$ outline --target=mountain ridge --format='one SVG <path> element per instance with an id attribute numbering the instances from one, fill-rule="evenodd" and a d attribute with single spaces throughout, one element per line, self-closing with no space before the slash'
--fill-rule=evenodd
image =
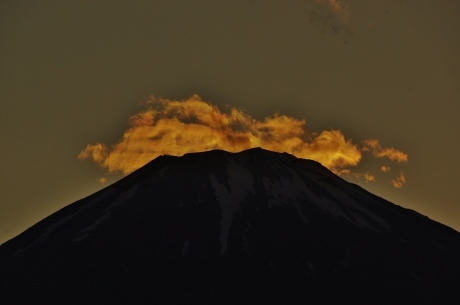
<path id="1" fill-rule="evenodd" d="M 98 296 L 102 302 L 108 300 L 141 303 L 153 301 L 167 302 L 192 300 L 203 303 L 251 304 L 261 300 L 269 302 L 290 300 L 293 305 L 298 299 L 327 303 L 353 300 L 357 303 L 400 304 L 411 302 L 453 304 L 458 296 L 453 284 L 460 273 L 460 233 L 414 211 L 397 206 L 335 175 L 317 162 L 257 148 L 233 154 L 220 150 L 187 154 L 181 157 L 161 156 L 117 182 L 52 214 L 13 239 L 0 246 L 0 285 L 11 288 L 0 293 L 26 301 L 33 298 L 49 301 L 56 295 L 75 295 L 75 303 L 80 303 L 97 295 L 97 289 L 88 283 L 97 283 L 105 290 Z M 232 287 L 233 294 L 229 296 L 226 287 Z"/>

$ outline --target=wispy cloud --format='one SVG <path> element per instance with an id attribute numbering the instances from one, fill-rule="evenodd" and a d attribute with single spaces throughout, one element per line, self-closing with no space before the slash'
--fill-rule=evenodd
<path id="1" fill-rule="evenodd" d="M 399 175 L 399 176 L 392 180 L 391 179 L 391 184 L 396 188 L 402 188 L 406 182 L 406 179 L 404 173 L 401 171 Z"/>
<path id="2" fill-rule="evenodd" d="M 368 182 L 375 181 L 376 177 L 372 175 L 368 173 L 370 172 L 367 172 L 363 174 L 364 179 L 365 177 L 366 182 Z"/>
<path id="3" fill-rule="evenodd" d="M 399 163 L 408 161 L 408 155 L 405 153 L 392 147 L 390 148 L 382 148 L 379 142 L 379 140 L 375 139 L 369 139 L 363 141 L 363 146 L 364 144 L 363 150 L 366 151 L 370 151 L 375 157 L 382 158 L 387 158 L 393 161 L 397 161 Z"/>
<path id="4" fill-rule="evenodd" d="M 347 175 L 352 174 L 354 177 L 359 178 L 365 178 L 363 179 L 367 182 L 372 182 L 376 181 L 376 177 L 373 175 L 369 173 L 369 171 L 365 172 L 367 173 L 352 172 L 354 173 L 348 172 L 346 173 Z"/>

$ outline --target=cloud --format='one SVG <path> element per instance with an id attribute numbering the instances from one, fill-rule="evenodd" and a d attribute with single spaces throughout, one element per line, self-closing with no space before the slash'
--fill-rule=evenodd
<path id="1" fill-rule="evenodd" d="M 391 170 L 389 166 L 381 166 L 381 171 L 384 172 L 389 172 Z"/>
<path id="2" fill-rule="evenodd" d="M 141 167 L 153 159 L 161 155 L 173 155 L 180 156 L 187 153 L 221 149 L 232 152 L 237 152 L 255 147 L 259 147 L 278 152 L 286 152 L 301 158 L 316 160 L 336 174 L 351 174 L 350 168 L 355 167 L 361 161 L 363 149 L 345 137 L 341 130 L 327 130 L 310 134 L 307 130 L 305 121 L 283 115 L 277 114 L 267 117 L 262 120 L 257 120 L 242 110 L 228 107 L 224 110 L 204 101 L 197 94 L 182 100 L 175 100 L 151 97 L 146 104 L 146 109 L 134 115 L 129 118 L 129 125 L 119 142 L 111 146 L 99 143 L 89 144 L 77 155 L 80 160 L 90 159 L 110 173 L 120 172 L 128 174 Z M 375 177 L 370 174 L 359 174 L 367 181 L 374 181 Z M 379 156 L 384 149 L 380 147 L 377 151 Z"/>
<path id="3" fill-rule="evenodd" d="M 368 172 L 364 173 L 355 173 L 357 172 L 353 173 L 353 176 L 357 178 L 364 178 L 366 182 L 372 182 L 376 181 L 376 177 Z M 347 174 L 349 174 L 348 172 Z"/>
<path id="4" fill-rule="evenodd" d="M 310 22 L 321 25 L 323 29 L 327 29 L 336 34 L 343 33 L 347 35 L 351 35 L 352 33 L 349 26 L 350 12 L 349 8 L 345 1 L 339 0 L 315 0 L 316 6 L 310 10 Z"/>
<path id="5" fill-rule="evenodd" d="M 396 188 L 402 188 L 405 183 L 406 183 L 406 179 L 404 173 L 401 171 L 399 176 L 394 179 L 390 181 L 392 185 Z"/>
<path id="6" fill-rule="evenodd" d="M 110 148 L 100 143 L 90 144 L 78 154 L 79 159 L 91 159 L 100 166 L 111 172 L 121 172 L 128 174 L 160 155 L 166 154 L 173 155 L 182 155 L 186 153 L 220 149 L 235 152 L 254 147 L 260 147 L 279 152 L 287 152 L 302 158 L 307 158 L 316 160 L 336 173 L 347 167 L 357 165 L 361 158 L 361 153 L 358 147 L 349 140 L 338 130 L 330 130 L 324 131 L 310 138 L 305 127 L 305 121 L 277 114 L 260 121 L 253 118 L 241 110 L 233 108 L 225 113 L 215 106 L 204 102 L 197 94 L 189 98 L 181 101 L 164 99 L 150 98 L 147 109 L 129 118 L 130 127 L 125 131 L 121 140 Z"/>
<path id="7" fill-rule="evenodd" d="M 104 145 L 100 143 L 97 143 L 93 145 L 88 144 L 86 148 L 82 151 L 80 153 L 78 156 L 78 159 L 82 160 L 86 159 L 90 157 L 97 163 L 102 163 L 107 157 L 109 153 L 109 152 L 108 148 Z"/>
<path id="8" fill-rule="evenodd" d="M 372 175 L 368 172 L 364 174 L 363 177 L 365 178 L 366 182 L 376 181 L 374 180 L 376 179 L 375 176 Z"/>
<path id="9" fill-rule="evenodd" d="M 370 151 L 375 157 L 382 158 L 387 158 L 393 161 L 397 161 L 399 163 L 408 161 L 408 155 L 405 153 L 392 147 L 390 148 L 382 148 L 378 140 L 374 139 L 363 140 L 363 151 Z"/>

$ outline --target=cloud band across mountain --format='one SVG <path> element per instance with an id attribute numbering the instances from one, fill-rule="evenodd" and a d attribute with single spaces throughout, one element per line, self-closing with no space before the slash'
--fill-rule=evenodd
<path id="1" fill-rule="evenodd" d="M 237 152 L 251 148 L 258 147 L 278 152 L 286 152 L 301 158 L 316 160 L 336 174 L 345 174 L 350 172 L 349 168 L 357 166 L 362 157 L 362 152 L 373 148 L 373 155 L 380 158 L 386 157 L 394 161 L 393 154 L 388 153 L 379 145 L 370 146 L 371 140 L 365 140 L 363 149 L 345 137 L 340 130 L 326 130 L 319 133 L 308 134 L 306 127 L 306 122 L 295 118 L 277 114 L 258 120 L 241 110 L 234 108 L 223 111 L 217 107 L 204 101 L 196 94 L 184 100 L 174 100 L 150 97 L 145 110 L 129 118 L 129 127 L 119 142 L 110 147 L 100 143 L 90 144 L 78 155 L 78 159 L 91 159 L 101 167 L 107 169 L 109 173 L 120 172 L 127 174 L 141 167 L 153 159 L 161 155 L 174 155 L 179 156 L 187 153 L 221 149 L 232 152 Z M 391 152 L 403 153 L 392 148 Z"/>

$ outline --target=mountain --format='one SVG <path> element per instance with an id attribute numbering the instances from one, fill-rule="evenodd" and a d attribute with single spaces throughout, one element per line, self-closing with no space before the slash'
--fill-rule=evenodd
<path id="1" fill-rule="evenodd" d="M 460 297 L 460 233 L 416 212 L 393 204 L 341 179 L 316 162 L 258 148 L 232 154 L 221 150 L 187 154 L 181 157 L 161 156 L 117 182 L 94 194 L 67 206 L 39 222 L 18 236 L 0 246 L 0 299 L 3 304 L 110 304 L 334 304 L 341 303 L 364 304 L 458 304 Z"/>

